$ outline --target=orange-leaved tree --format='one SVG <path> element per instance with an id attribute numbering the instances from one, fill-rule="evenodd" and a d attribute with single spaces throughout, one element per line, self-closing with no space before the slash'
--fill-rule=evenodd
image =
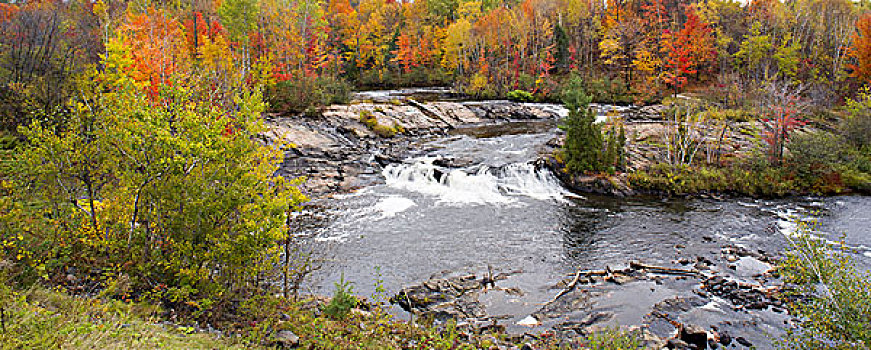
<path id="1" fill-rule="evenodd" d="M 717 54 L 712 30 L 709 25 L 701 20 L 692 7 L 687 7 L 686 12 L 687 19 L 682 29 L 676 32 L 666 30 L 663 34 L 662 49 L 666 56 L 663 80 L 666 84 L 673 87 L 675 94 L 685 86 L 690 76 L 697 75 L 716 60 Z"/>
<path id="2" fill-rule="evenodd" d="M 866 84 L 871 83 L 871 14 L 865 14 L 856 21 L 856 30 L 852 37 L 852 45 L 850 49 L 850 54 L 857 62 L 848 66 L 851 71 L 851 76 L 856 78 Z"/>

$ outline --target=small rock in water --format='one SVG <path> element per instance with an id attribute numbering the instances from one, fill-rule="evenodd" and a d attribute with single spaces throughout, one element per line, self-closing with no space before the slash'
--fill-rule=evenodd
<path id="1" fill-rule="evenodd" d="M 737 343 L 738 343 L 746 347 L 751 347 L 752 345 L 752 343 L 742 337 L 739 337 L 735 339 Z"/>
<path id="2" fill-rule="evenodd" d="M 635 279 L 631 277 L 626 275 L 620 274 L 615 274 L 609 277 L 610 281 L 611 281 L 616 284 L 621 285 L 628 283 L 634 280 Z"/>
<path id="3" fill-rule="evenodd" d="M 730 345 L 732 341 L 732 337 L 726 331 L 722 331 L 720 334 L 719 339 L 720 344 L 724 346 L 726 346 Z"/>
<path id="4" fill-rule="evenodd" d="M 517 325 L 532 327 L 538 326 L 541 325 L 541 322 L 531 315 L 517 322 Z"/>
<path id="5" fill-rule="evenodd" d="M 669 349 L 682 350 L 686 350 L 693 349 L 689 344 L 682 340 L 678 339 L 670 339 L 667 344 L 667 348 Z"/>
<path id="6" fill-rule="evenodd" d="M 688 325 L 681 330 L 680 339 L 689 344 L 697 349 L 705 349 L 707 346 L 707 332 L 702 328 L 698 326 L 692 325 Z"/>

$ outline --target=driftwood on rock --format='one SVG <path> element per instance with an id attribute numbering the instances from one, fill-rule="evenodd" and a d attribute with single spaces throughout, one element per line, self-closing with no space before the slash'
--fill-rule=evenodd
<path id="1" fill-rule="evenodd" d="M 684 269 L 664 267 L 645 264 L 640 262 L 632 261 L 630 264 L 630 268 L 634 270 L 644 270 L 655 273 L 664 274 L 678 275 L 691 276 L 700 276 L 701 272 L 697 270 L 689 269 Z"/>
<path id="2" fill-rule="evenodd" d="M 559 293 L 552 299 L 543 305 L 545 305 L 545 306 L 553 303 L 557 301 L 559 298 L 575 289 L 576 286 L 581 276 L 583 271 L 579 270 L 575 275 L 574 279 L 570 282 L 564 290 Z"/>

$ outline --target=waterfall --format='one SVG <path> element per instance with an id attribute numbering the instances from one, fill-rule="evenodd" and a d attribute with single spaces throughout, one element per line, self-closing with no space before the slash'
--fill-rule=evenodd
<path id="1" fill-rule="evenodd" d="M 562 200 L 571 194 L 560 185 L 558 180 L 546 169 L 538 169 L 531 163 L 514 163 L 498 167 L 480 165 L 459 169 L 444 168 L 433 164 L 437 157 L 422 157 L 409 164 L 394 164 L 385 168 L 384 173 L 388 186 L 438 197 L 441 202 L 457 204 L 495 204 L 516 202 L 520 196 L 541 200 Z"/>

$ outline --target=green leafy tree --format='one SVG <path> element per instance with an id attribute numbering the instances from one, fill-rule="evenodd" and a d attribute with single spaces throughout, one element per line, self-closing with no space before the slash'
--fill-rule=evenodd
<path id="1" fill-rule="evenodd" d="M 566 133 L 563 149 L 562 148 L 565 163 L 568 170 L 575 173 L 602 170 L 601 154 L 603 146 L 603 138 L 600 125 L 595 124 L 595 114 L 588 108 L 592 98 L 584 93 L 579 79 L 573 79 L 563 96 L 563 102 L 570 113 L 560 126 Z"/>
<path id="2" fill-rule="evenodd" d="M 774 44 L 770 36 L 762 32 L 762 24 L 756 21 L 751 27 L 750 32 L 740 44 L 740 50 L 734 56 L 739 65 L 740 70 L 746 75 L 756 81 L 762 79 L 767 80 L 771 64 L 772 52 L 775 48 Z"/>
<path id="3" fill-rule="evenodd" d="M 279 146 L 263 144 L 256 139 L 265 130 L 260 116 L 265 106 L 257 89 L 236 90 L 229 106 L 199 98 L 194 87 L 204 84 L 195 76 L 176 77 L 157 87 L 158 96 L 127 75 L 130 52 L 114 45 L 104 59 L 105 71 L 92 77 L 91 93 L 73 103 L 70 128 L 62 128 L 37 122 L 20 130 L 29 143 L 16 158 L 18 176 L 14 188 L 20 203 L 33 204 L 13 206 L 9 218 L 27 218 L 23 224 L 3 223 L 5 228 L 27 233 L 15 246 L 34 254 L 15 254 L 19 261 L 49 280 L 69 269 L 131 276 L 132 289 L 171 303 L 190 302 L 193 308 L 204 310 L 215 302 L 227 301 L 256 287 L 278 258 L 278 242 L 286 237 L 287 212 L 305 199 L 293 182 L 274 175 L 284 156 Z"/>

